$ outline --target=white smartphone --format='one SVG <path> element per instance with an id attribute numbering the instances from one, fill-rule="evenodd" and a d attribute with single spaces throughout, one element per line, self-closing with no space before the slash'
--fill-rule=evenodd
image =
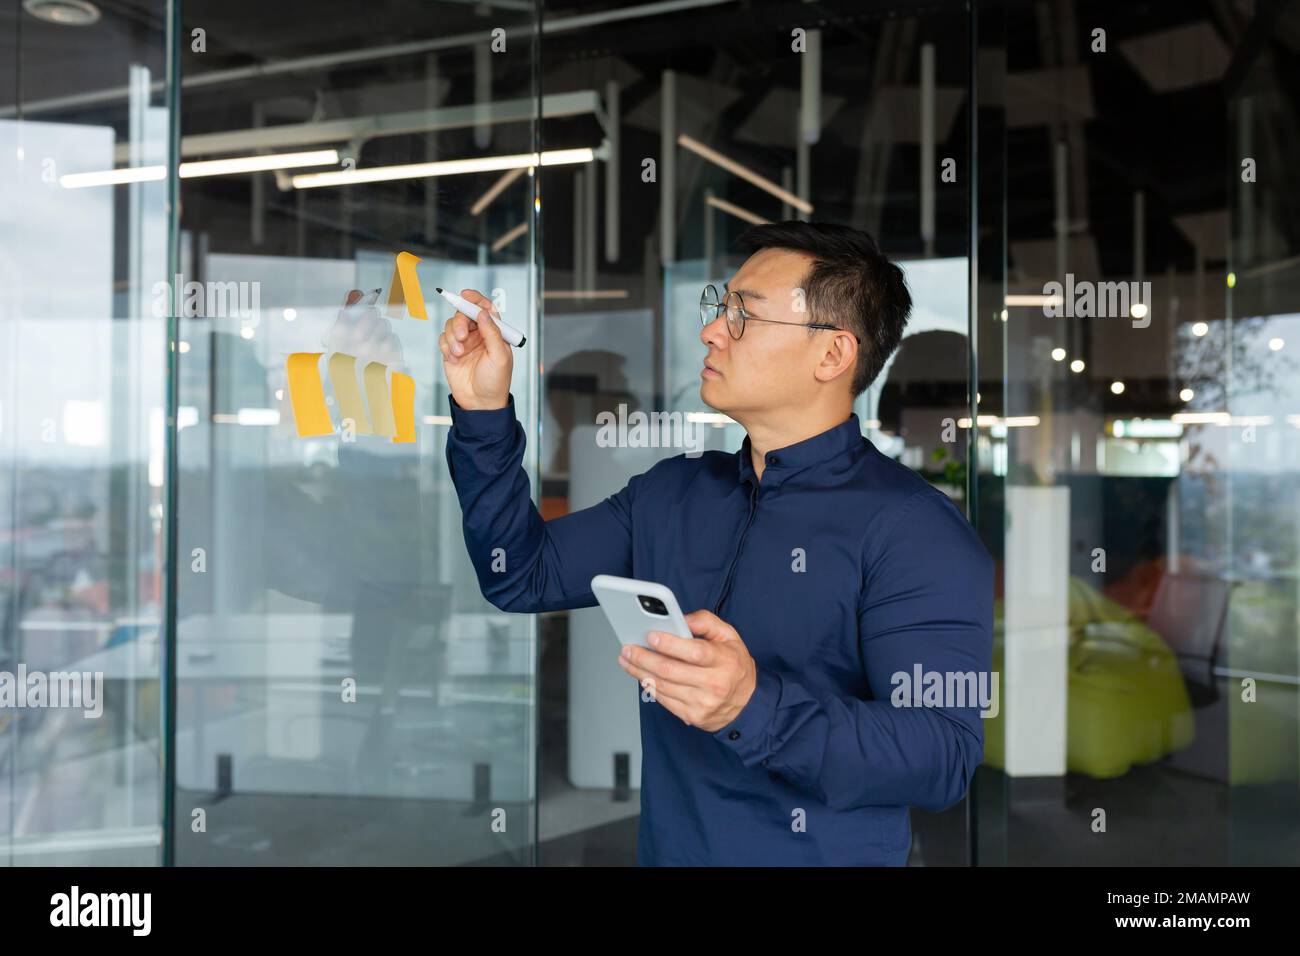
<path id="1" fill-rule="evenodd" d="M 651 582 L 602 574 L 592 578 L 591 588 L 621 644 L 638 644 L 649 647 L 646 638 L 650 631 L 661 631 L 686 638 L 693 637 L 672 591 L 663 585 Z"/>

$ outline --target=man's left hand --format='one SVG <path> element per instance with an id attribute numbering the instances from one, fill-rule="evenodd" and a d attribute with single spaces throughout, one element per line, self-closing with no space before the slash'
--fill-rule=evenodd
<path id="1" fill-rule="evenodd" d="M 684 616 L 695 639 L 682 638 L 659 630 L 646 636 L 653 649 L 638 645 L 625 645 L 619 660 L 620 666 L 639 681 L 661 704 L 685 723 L 711 733 L 731 724 L 747 704 L 756 687 L 756 665 L 737 631 L 708 610 L 698 610 Z"/>

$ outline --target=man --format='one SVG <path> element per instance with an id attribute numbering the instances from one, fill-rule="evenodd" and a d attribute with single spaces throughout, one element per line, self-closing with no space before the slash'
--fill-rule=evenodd
<path id="1" fill-rule="evenodd" d="M 701 399 L 747 429 L 740 451 L 666 458 L 596 506 L 546 522 L 532 505 L 522 459 L 525 439 L 509 394 L 512 354 L 485 309 L 473 321 L 458 311 L 438 339 L 452 396 L 447 459 L 463 510 L 466 543 L 485 597 L 503 611 L 529 612 L 594 606 L 590 579 L 602 573 L 657 581 L 675 592 L 695 639 L 658 634 L 655 648 L 624 648 L 621 666 L 652 693 L 640 695 L 643 760 L 637 863 L 644 865 L 905 865 L 910 845 L 909 805 L 938 812 L 963 798 L 984 749 L 978 700 L 922 699 L 921 688 L 899 694 L 915 674 L 938 673 L 949 691 L 992 667 L 992 560 L 950 499 L 865 440 L 852 406 L 900 342 L 912 303 L 901 273 L 864 233 L 841 226 L 790 221 L 751 228 L 739 240 L 750 256 L 724 289 L 702 299 Z M 491 302 L 469 289 L 463 296 L 487 307 Z"/>

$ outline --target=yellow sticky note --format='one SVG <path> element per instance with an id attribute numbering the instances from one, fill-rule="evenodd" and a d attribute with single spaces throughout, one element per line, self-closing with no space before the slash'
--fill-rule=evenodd
<path id="1" fill-rule="evenodd" d="M 395 266 L 391 282 L 386 314 L 390 318 L 401 318 L 403 303 L 412 318 L 427 320 L 425 303 L 420 286 L 416 268 L 421 259 L 408 252 L 401 252 L 396 258 Z"/>
<path id="2" fill-rule="evenodd" d="M 410 443 L 416 440 L 414 424 L 414 399 L 415 387 L 413 377 L 394 371 L 391 376 L 392 406 L 396 427 L 396 435 L 392 440 L 396 443 Z"/>
<path id="3" fill-rule="evenodd" d="M 323 386 L 318 370 L 318 360 L 323 353 L 291 353 L 287 360 L 287 377 L 298 437 L 304 437 L 331 434 L 334 430 L 325 401 Z"/>
<path id="4" fill-rule="evenodd" d="M 387 368 L 382 362 L 371 362 L 365 366 L 363 373 L 366 397 L 370 411 L 375 434 L 392 438 L 396 435 L 392 404 L 390 400 L 386 375 Z"/>
<path id="5" fill-rule="evenodd" d="M 336 353 L 328 359 L 329 375 L 342 419 L 352 419 L 354 423 L 355 434 L 374 434 L 363 403 L 356 376 L 356 357 L 343 353 Z"/>

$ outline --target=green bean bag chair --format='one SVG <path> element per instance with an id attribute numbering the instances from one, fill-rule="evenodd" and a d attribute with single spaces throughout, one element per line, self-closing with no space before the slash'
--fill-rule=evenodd
<path id="1" fill-rule="evenodd" d="M 1069 667 L 1067 715 L 1067 770 L 1100 778 L 1122 776 L 1132 765 L 1148 762 L 1189 745 L 1195 736 L 1191 705 L 1177 659 L 1166 643 L 1128 608 L 1106 598 L 1083 580 L 1072 577 L 1069 583 Z M 1000 707 L 997 716 L 985 720 L 984 762 L 996 767 L 1005 767 L 1004 707 Z M 996 600 L 993 666 L 1005 683 L 1004 656 L 1003 601 Z"/>

